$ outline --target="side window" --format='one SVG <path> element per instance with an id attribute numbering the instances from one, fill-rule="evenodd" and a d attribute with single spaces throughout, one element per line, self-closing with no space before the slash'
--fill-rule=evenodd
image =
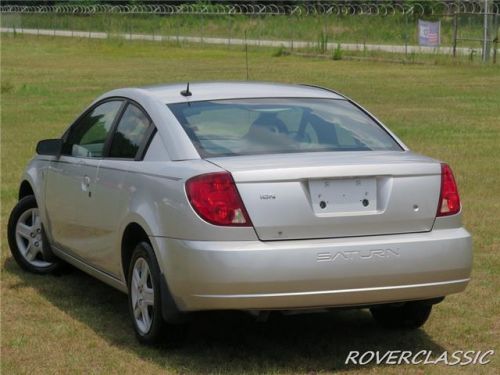
<path id="1" fill-rule="evenodd" d="M 145 137 L 150 126 L 152 126 L 149 120 L 146 116 L 143 111 L 133 104 L 129 104 L 122 116 L 114 134 L 113 137 L 110 149 L 109 157 L 120 158 L 127 158 L 134 159 Z"/>
<path id="2" fill-rule="evenodd" d="M 71 131 L 63 147 L 63 154 L 76 157 L 97 158 L 102 157 L 105 143 L 114 120 L 123 102 L 118 100 L 116 101 L 109 101 L 95 107 L 92 111 L 88 113 L 82 118 L 78 122 Z"/>

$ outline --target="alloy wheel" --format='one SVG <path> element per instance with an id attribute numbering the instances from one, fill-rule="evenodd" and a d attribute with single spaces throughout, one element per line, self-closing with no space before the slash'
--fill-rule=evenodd
<path id="1" fill-rule="evenodd" d="M 151 273 L 147 262 L 144 258 L 139 257 L 134 264 L 131 285 L 131 298 L 135 322 L 140 332 L 146 334 L 150 331 L 154 316 L 154 291 Z"/>
<path id="2" fill-rule="evenodd" d="M 41 222 L 38 208 L 32 208 L 25 211 L 20 215 L 15 228 L 16 242 L 21 256 L 30 264 L 36 267 L 50 267 L 53 263 L 44 260 L 42 251 L 43 247 L 43 240 Z"/>

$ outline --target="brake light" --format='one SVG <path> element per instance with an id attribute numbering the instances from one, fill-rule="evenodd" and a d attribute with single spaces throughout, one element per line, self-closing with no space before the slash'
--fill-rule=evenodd
<path id="1" fill-rule="evenodd" d="M 448 165 L 443 163 L 441 166 L 441 189 L 438 209 L 437 216 L 444 216 L 456 214 L 460 211 L 460 199 L 458 189 L 451 169 Z"/>
<path id="2" fill-rule="evenodd" d="M 188 199 L 194 209 L 202 219 L 214 225 L 231 226 L 251 226 L 251 222 L 246 211 L 231 174 L 227 172 L 222 172 L 218 173 L 212 173 L 196 176 L 186 181 L 186 191 Z"/>

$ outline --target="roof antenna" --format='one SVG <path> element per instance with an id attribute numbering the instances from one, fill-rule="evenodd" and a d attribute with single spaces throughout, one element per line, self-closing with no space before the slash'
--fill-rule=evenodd
<path id="1" fill-rule="evenodd" d="M 187 82 L 187 86 L 186 89 L 181 91 L 180 94 L 185 97 L 191 96 L 192 94 L 192 93 L 189 89 L 189 84 L 190 86 L 189 82 Z"/>

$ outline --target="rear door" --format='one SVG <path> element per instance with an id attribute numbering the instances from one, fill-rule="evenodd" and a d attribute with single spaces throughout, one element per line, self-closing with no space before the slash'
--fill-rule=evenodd
<path id="1" fill-rule="evenodd" d="M 86 259 L 90 263 L 113 275 L 118 276 L 121 271 L 121 257 L 117 256 L 122 234 L 118 229 L 129 209 L 131 196 L 137 188 L 128 183 L 132 163 L 141 163 L 149 139 L 154 129 L 154 126 L 147 115 L 139 106 L 132 103 L 128 103 L 112 133 L 108 152 L 100 162 L 92 193 L 92 199 L 88 201 L 89 208 L 85 226 L 91 230 L 92 236 L 87 240 Z"/>
<path id="2" fill-rule="evenodd" d="M 408 152 L 383 151 L 379 152 L 342 152 L 225 157 L 208 159 L 213 163 L 231 172 L 258 236 L 263 240 L 321 238 L 374 235 L 431 231 L 434 222 L 440 190 L 440 164 L 434 160 Z"/>

